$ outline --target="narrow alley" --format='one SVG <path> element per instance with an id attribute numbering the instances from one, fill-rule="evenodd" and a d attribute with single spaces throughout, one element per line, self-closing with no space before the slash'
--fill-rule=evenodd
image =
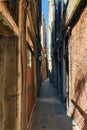
<path id="1" fill-rule="evenodd" d="M 87 0 L 0 0 L 0 130 L 87 130 Z"/>
<path id="2" fill-rule="evenodd" d="M 72 130 L 72 124 L 71 120 L 66 114 L 66 110 L 63 105 L 61 101 L 58 96 L 56 88 L 55 89 L 51 83 L 50 83 L 48 79 L 44 80 L 41 86 L 40 92 L 40 96 L 37 100 L 37 101 L 34 113 L 32 122 L 31 129 L 28 130 Z"/>

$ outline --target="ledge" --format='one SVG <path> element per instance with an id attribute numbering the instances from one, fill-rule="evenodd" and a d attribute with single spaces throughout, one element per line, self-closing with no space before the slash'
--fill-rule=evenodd
<path id="1" fill-rule="evenodd" d="M 65 27 L 66 27 L 70 26 L 68 27 L 73 28 L 74 24 L 75 25 L 79 18 L 84 9 L 87 5 L 87 0 L 80 0 L 80 1 L 75 7 L 75 8 L 72 13 L 68 21 L 65 25 Z"/>
<path id="2" fill-rule="evenodd" d="M 2 2 L 0 2 L 0 35 L 7 36 L 19 36 L 19 29 L 14 20 L 5 6 L 6 5 Z"/>

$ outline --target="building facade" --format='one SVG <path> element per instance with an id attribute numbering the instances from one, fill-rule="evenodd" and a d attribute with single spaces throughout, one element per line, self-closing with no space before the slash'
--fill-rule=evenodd
<path id="1" fill-rule="evenodd" d="M 52 39 L 53 37 L 52 36 L 52 31 L 53 33 L 52 29 L 53 31 L 54 21 L 54 17 L 55 19 L 54 15 L 55 13 L 54 0 L 49 0 L 48 3 L 48 48 L 47 46 L 48 50 L 48 68 L 51 74 L 52 70 Z"/>
<path id="2" fill-rule="evenodd" d="M 41 62 L 42 60 L 41 65 L 41 72 L 42 80 L 45 79 L 46 79 L 47 75 L 47 36 L 46 25 L 44 16 L 42 13 L 42 20 L 41 24 L 42 22 L 41 27 L 41 47 L 42 45 L 41 54 Z"/>
<path id="3" fill-rule="evenodd" d="M 60 38 L 61 40 L 61 35 L 62 29 L 64 25 L 64 12 L 67 1 L 59 0 L 54 0 L 54 8 L 55 6 L 54 11 L 54 25 L 52 31 L 52 76 L 53 82 L 52 80 L 53 85 L 57 88 L 58 94 L 63 98 L 65 98 L 65 89 L 63 81 L 62 83 L 61 80 L 63 80 L 62 70 L 63 64 L 61 60 L 62 60 L 62 50 L 60 45 L 61 41 Z"/>
<path id="4" fill-rule="evenodd" d="M 37 73 L 36 74 L 36 69 L 39 64 L 40 66 L 39 58 L 38 60 L 38 55 L 40 56 L 41 55 L 40 34 L 40 30 L 41 20 L 40 16 L 41 12 L 41 0 L 37 1 L 33 0 L 34 1 L 22 0 L 18 1 L 10 0 L 12 1 L 7 0 L 3 1 L 4 0 L 0 1 L 0 88 L 1 92 L 0 101 L 0 129 L 3 130 L 22 130 L 20 129 L 26 130 L 29 126 L 33 109 L 35 102 L 36 96 L 38 92 L 38 88 L 37 87 L 40 81 L 38 77 L 40 77 L 40 69 L 37 69 Z"/>
<path id="5" fill-rule="evenodd" d="M 85 0 L 74 0 L 64 1 L 56 0 L 55 17 L 55 42 L 53 46 L 53 61 L 52 59 L 53 64 L 52 69 L 53 67 L 53 76 L 56 82 L 55 81 L 58 91 L 58 93 L 61 98 L 66 105 L 67 109 L 67 114 L 73 118 L 75 122 L 75 124 L 78 130 L 86 130 L 87 128 L 87 117 L 86 110 L 87 106 L 86 99 L 86 73 L 87 75 L 86 68 L 86 53 L 87 45 L 86 47 L 87 40 L 86 36 L 87 32 L 87 26 L 86 28 L 87 20 L 87 1 Z"/>
<path id="6" fill-rule="evenodd" d="M 79 129 L 80 130 L 85 130 L 87 129 L 87 125 L 86 118 L 87 120 L 86 111 L 87 106 L 86 99 L 86 92 L 87 94 L 86 85 L 86 73 L 87 75 L 86 68 L 86 62 L 85 62 L 87 57 L 86 56 L 86 51 L 87 47 L 86 45 L 87 37 L 86 39 L 87 29 L 86 25 L 87 23 L 87 2 L 85 1 L 73 1 L 73 5 L 72 7 L 72 2 L 71 0 L 68 4 L 66 12 L 66 25 L 68 25 L 69 26 L 67 36 L 68 38 L 66 42 L 68 42 L 68 62 L 69 68 L 68 66 L 69 72 L 69 89 L 68 91 L 70 96 L 67 98 L 71 101 L 67 102 L 69 103 L 69 109 L 68 109 L 70 113 L 75 121 Z"/>

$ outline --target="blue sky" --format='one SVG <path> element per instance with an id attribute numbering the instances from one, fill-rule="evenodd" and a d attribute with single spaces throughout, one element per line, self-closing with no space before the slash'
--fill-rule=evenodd
<path id="1" fill-rule="evenodd" d="M 46 29 L 48 26 L 48 0 L 42 0 L 42 11 L 44 14 L 46 22 Z"/>

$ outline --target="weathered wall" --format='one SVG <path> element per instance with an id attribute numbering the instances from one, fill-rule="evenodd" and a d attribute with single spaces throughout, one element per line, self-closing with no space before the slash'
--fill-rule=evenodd
<path id="1" fill-rule="evenodd" d="M 0 91 L 1 91 L 0 98 L 0 130 L 26 130 L 29 126 L 30 116 L 35 100 L 37 90 L 36 88 L 39 84 L 39 74 L 40 67 L 39 66 L 36 74 L 36 69 L 38 60 L 36 63 L 36 58 L 38 59 L 38 58 L 40 54 L 40 21 L 40 8 L 41 1 L 40 0 L 36 1 L 34 0 L 27 3 L 26 4 L 27 1 L 23 0 L 17 1 L 17 8 L 16 6 L 17 12 L 16 12 L 18 22 L 15 22 L 15 18 L 10 11 L 10 1 L 7 7 L 6 3 L 8 2 L 0 2 L 0 13 L 1 11 L 0 17 Z M 27 47 L 31 51 L 33 55 L 32 60 L 33 63 L 32 67 L 32 71 L 28 70 L 27 65 Z M 26 30 L 26 16 L 28 16 L 29 23 L 28 30 Z M 27 87 L 29 88 L 31 83 L 32 81 L 32 91 L 30 87 L 30 89 L 28 93 Z M 11 2 L 12 7 L 16 3 L 12 0 L 13 4 Z M 27 81 L 31 82 L 27 86 Z M 16 10 L 13 9 L 14 14 Z M 30 43 L 32 40 L 32 44 Z M 3 37 L 1 37 L 1 36 L 5 36 Z M 5 27 L 6 24 L 6 29 Z M 35 77 L 32 76 L 34 75 Z"/>
<path id="2" fill-rule="evenodd" d="M 70 80 L 71 84 L 71 96 L 73 100 L 74 100 L 76 104 L 78 104 L 81 109 L 86 113 L 87 113 L 87 6 L 82 13 L 78 21 L 75 25 L 72 30 L 70 39 L 69 44 L 70 63 L 70 67 L 71 81 Z M 87 122 L 85 118 L 83 118 L 83 117 L 74 106 L 73 104 L 72 106 L 72 114 L 74 118 L 80 129 L 81 130 L 87 130 Z"/>
<path id="3" fill-rule="evenodd" d="M 2 128 L 2 124 L 4 129 L 5 130 L 14 130 L 16 129 L 17 119 L 17 98 L 19 95 L 17 93 L 17 40 L 18 39 L 14 38 L 9 37 L 11 38 L 0 37 L 0 92 L 1 90 L 0 99 L 0 109 L 1 107 L 0 112 L 0 128 Z"/>
<path id="4" fill-rule="evenodd" d="M 2 50 L 4 50 L 4 46 L 2 42 L 1 44 L 1 37 L 0 40 L 0 93 L 1 91 L 0 96 L 0 129 L 2 129 L 3 125 L 3 108 L 4 94 L 4 53 L 6 53 Z M 2 70 L 3 70 L 3 71 L 2 72 Z"/>

